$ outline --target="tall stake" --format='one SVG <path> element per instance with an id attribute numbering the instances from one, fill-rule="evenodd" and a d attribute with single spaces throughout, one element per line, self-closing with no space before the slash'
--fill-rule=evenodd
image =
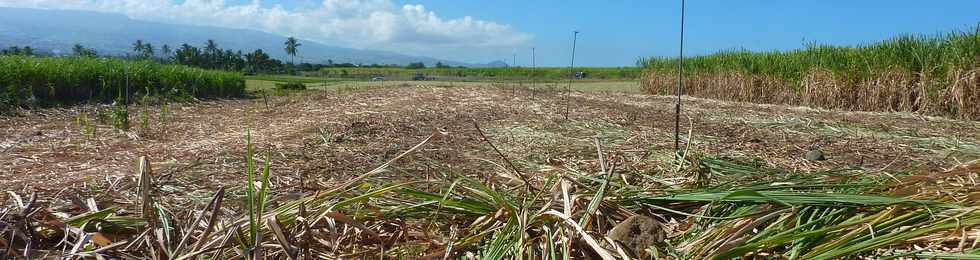
<path id="1" fill-rule="evenodd" d="M 536 66 L 535 55 L 535 49 L 536 48 L 532 47 L 531 58 L 531 69 L 529 75 L 529 76 L 531 83 L 530 89 L 532 100 L 534 97 L 535 85 L 535 81 L 534 74 Z"/>
<path id="2" fill-rule="evenodd" d="M 577 40 L 577 36 L 579 33 L 579 31 L 574 31 L 573 42 L 573 46 L 571 56 L 570 71 L 571 73 L 568 84 L 567 83 L 565 94 L 565 103 L 564 120 L 568 120 L 569 113 L 570 99 L 570 89 L 573 81 L 577 74 L 574 71 L 574 67 L 575 55 Z"/>
<path id="3" fill-rule="evenodd" d="M 680 47 L 678 69 L 678 84 L 676 93 L 677 97 L 675 109 L 675 127 L 674 131 L 675 137 L 675 152 L 679 152 L 680 150 L 679 133 L 680 129 L 679 124 L 681 108 L 681 97 L 683 89 L 683 66 L 684 54 L 683 50 L 684 30 L 685 1 L 686 0 L 681 0 L 682 3 L 681 8 L 681 19 L 680 42 Z"/>
<path id="4" fill-rule="evenodd" d="M 124 85 L 125 89 L 124 105 L 126 108 L 128 113 L 129 93 L 129 80 L 128 65 L 126 62 L 129 62 L 127 61 L 125 62 L 123 64 L 125 81 Z"/>

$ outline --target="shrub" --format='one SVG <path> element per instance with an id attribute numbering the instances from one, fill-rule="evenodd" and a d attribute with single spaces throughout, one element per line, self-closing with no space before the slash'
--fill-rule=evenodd
<path id="1" fill-rule="evenodd" d="M 286 83 L 277 83 L 276 85 L 276 89 L 279 90 L 307 90 L 306 85 L 303 84 L 298 82 L 288 82 Z"/>

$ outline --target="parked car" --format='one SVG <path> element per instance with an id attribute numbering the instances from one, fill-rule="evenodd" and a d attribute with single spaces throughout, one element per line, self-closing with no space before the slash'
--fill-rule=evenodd
<path id="1" fill-rule="evenodd" d="M 585 72 L 583 72 L 579 71 L 581 72 L 577 72 L 576 71 L 575 78 L 580 79 L 582 79 L 587 77 L 587 73 Z"/>
<path id="2" fill-rule="evenodd" d="M 413 82 L 414 81 L 423 81 L 428 79 L 425 75 L 424 73 L 418 72 L 412 77 Z"/>
<path id="3" fill-rule="evenodd" d="M 384 81 L 385 79 L 385 77 L 381 76 L 377 76 L 370 79 L 373 81 Z"/>

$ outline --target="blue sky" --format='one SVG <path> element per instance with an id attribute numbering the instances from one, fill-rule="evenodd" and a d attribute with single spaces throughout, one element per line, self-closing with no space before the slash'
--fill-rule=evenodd
<path id="1" fill-rule="evenodd" d="M 27 0 L 0 0 L 0 5 L 68 9 L 99 9 L 104 11 L 124 13 L 136 19 L 254 29 L 299 37 L 339 46 L 393 51 L 470 62 L 485 62 L 493 60 L 510 60 L 518 53 L 517 65 L 528 65 L 531 47 L 536 47 L 538 64 L 545 66 L 568 66 L 572 31 L 581 30 L 576 63 L 585 66 L 631 66 L 639 56 L 676 56 L 678 43 L 679 0 L 663 1 L 592 1 L 578 0 L 559 1 L 385 0 Z M 774 1 L 748 0 L 740 1 L 689 0 L 687 6 L 686 55 L 705 54 L 727 49 L 780 50 L 799 48 L 805 42 L 853 45 L 872 42 L 907 33 L 937 33 L 955 30 L 972 30 L 980 20 L 980 0 L 924 1 L 900 0 L 887 1 L 877 0 L 847 1 L 840 0 Z"/>
<path id="2" fill-rule="evenodd" d="M 903 33 L 937 33 L 956 29 L 967 30 L 980 22 L 980 1 L 849 1 L 833 0 L 811 1 L 752 1 L 688 0 L 687 5 L 685 52 L 691 55 L 712 53 L 723 49 L 742 48 L 757 50 L 783 50 L 799 48 L 804 40 L 836 44 L 856 44 L 876 41 Z M 639 56 L 677 56 L 680 1 L 520 1 L 498 0 L 491 4 L 479 1 L 435 0 L 425 2 L 426 6 L 446 16 L 473 15 L 479 18 L 513 25 L 517 30 L 534 34 L 534 39 L 529 45 L 538 45 L 539 62 L 550 65 L 566 64 L 568 60 L 570 30 L 581 30 L 577 61 L 587 65 L 610 66 L 630 65 Z"/>

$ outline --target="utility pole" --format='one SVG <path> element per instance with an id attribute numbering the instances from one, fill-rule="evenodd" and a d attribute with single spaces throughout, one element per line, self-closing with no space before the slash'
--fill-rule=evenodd
<path id="1" fill-rule="evenodd" d="M 679 154 L 680 150 L 679 133 L 680 129 L 679 124 L 681 108 L 681 97 L 683 89 L 683 72 L 684 50 L 683 52 L 684 28 L 685 4 L 685 0 L 681 0 L 682 6 L 681 4 L 680 41 L 680 45 L 678 69 L 678 84 L 676 92 L 677 97 L 676 101 L 675 112 L 675 127 L 674 131 L 675 137 L 675 152 Z"/>
<path id="2" fill-rule="evenodd" d="M 568 120 L 569 113 L 570 99 L 570 90 L 572 82 L 575 78 L 576 74 L 574 70 L 575 53 L 576 49 L 577 40 L 577 36 L 580 32 L 576 30 L 573 36 L 573 46 L 571 55 L 570 72 L 570 76 L 569 81 L 566 87 L 564 120 Z"/>

